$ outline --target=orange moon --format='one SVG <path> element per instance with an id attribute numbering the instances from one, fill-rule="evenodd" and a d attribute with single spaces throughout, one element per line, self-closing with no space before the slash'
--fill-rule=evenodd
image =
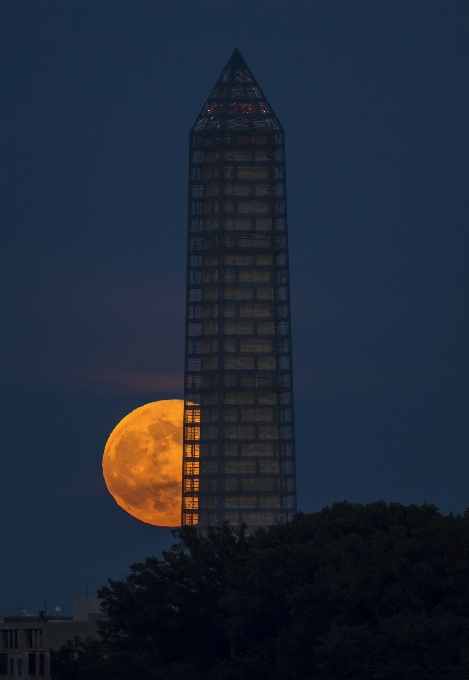
<path id="1" fill-rule="evenodd" d="M 122 419 L 112 432 L 106 444 L 103 457 L 103 474 L 108 490 L 120 507 L 137 519 L 156 526 L 179 526 L 181 522 L 182 474 L 183 401 L 174 399 L 152 402 L 136 409 Z"/>

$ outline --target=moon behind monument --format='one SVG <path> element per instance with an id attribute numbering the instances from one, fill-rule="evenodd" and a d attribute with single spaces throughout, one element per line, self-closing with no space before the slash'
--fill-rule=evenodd
<path id="1" fill-rule="evenodd" d="M 179 526 L 181 521 L 181 507 L 183 400 L 174 399 L 152 402 L 136 409 L 123 418 L 113 430 L 106 444 L 103 457 L 103 474 L 107 488 L 119 506 L 135 518 L 152 525 L 170 527 Z"/>

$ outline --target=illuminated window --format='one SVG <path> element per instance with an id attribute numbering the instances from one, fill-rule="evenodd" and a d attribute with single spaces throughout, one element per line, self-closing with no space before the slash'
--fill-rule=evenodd
<path id="1" fill-rule="evenodd" d="M 198 497 L 196 496 L 185 496 L 187 497 L 183 497 L 183 508 L 186 509 L 197 509 L 198 507 Z"/>
<path id="2" fill-rule="evenodd" d="M 190 458 L 199 458 L 200 456 L 200 444 L 185 444 L 184 447 L 184 453 L 185 457 Z"/>
<path id="3" fill-rule="evenodd" d="M 200 462 L 198 461 L 186 461 L 184 464 L 184 474 L 187 475 L 198 475 L 200 472 Z"/>
<path id="4" fill-rule="evenodd" d="M 191 409 L 185 411 L 185 422 L 188 423 L 200 423 L 200 409 Z"/>
<path id="5" fill-rule="evenodd" d="M 199 478 L 197 477 L 195 478 L 188 478 L 184 479 L 183 488 L 184 492 L 198 492 L 199 490 Z"/>
<path id="6" fill-rule="evenodd" d="M 185 439 L 189 441 L 194 440 L 200 440 L 200 427 L 186 427 L 185 430 Z"/>
<path id="7" fill-rule="evenodd" d="M 183 524 L 191 526 L 191 525 L 195 525 L 198 524 L 198 517 L 199 517 L 198 513 L 183 513 Z"/>

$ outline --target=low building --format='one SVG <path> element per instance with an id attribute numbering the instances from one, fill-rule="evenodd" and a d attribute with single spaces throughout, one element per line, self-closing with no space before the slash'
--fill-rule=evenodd
<path id="1" fill-rule="evenodd" d="M 82 639 L 98 637 L 97 620 L 105 618 L 100 608 L 101 602 L 100 598 L 78 598 L 73 600 L 73 617 L 46 616 L 42 611 L 37 616 L 23 615 L 12 617 L 5 617 L 0 626 L 0 678 L 14 678 L 24 680 L 40 677 L 44 680 L 51 680 L 50 665 L 50 649 L 57 650 L 69 640 L 77 636 Z"/>

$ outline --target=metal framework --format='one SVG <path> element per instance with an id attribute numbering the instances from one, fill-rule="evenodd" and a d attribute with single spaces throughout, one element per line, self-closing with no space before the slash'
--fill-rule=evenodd
<path id="1" fill-rule="evenodd" d="M 241 55 L 236 48 L 190 132 L 190 152 L 186 326 L 185 401 L 182 522 L 204 530 L 227 519 L 234 527 L 246 523 L 249 529 L 289 520 L 296 510 L 292 374 L 285 178 L 284 134 L 282 127 Z"/>

